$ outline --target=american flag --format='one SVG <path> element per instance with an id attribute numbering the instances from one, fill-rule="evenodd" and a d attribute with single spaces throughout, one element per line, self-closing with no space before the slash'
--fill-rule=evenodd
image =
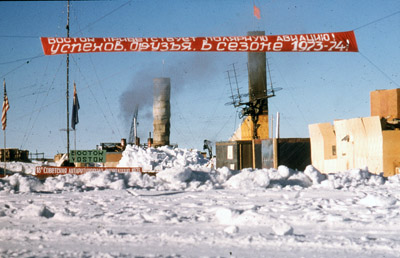
<path id="1" fill-rule="evenodd" d="M 6 84 L 4 79 L 3 83 L 4 89 L 4 96 L 2 112 L 2 130 L 4 130 L 6 129 L 7 121 L 7 112 L 9 109 L 10 108 L 8 99 L 6 91 Z"/>

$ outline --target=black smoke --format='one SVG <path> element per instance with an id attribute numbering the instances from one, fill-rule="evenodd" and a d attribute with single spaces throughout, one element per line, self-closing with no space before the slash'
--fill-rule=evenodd
<path id="1" fill-rule="evenodd" d="M 217 65 L 219 57 L 225 53 L 184 53 L 185 57 L 179 57 L 179 53 L 175 53 L 176 58 L 172 60 L 165 60 L 163 65 L 161 61 L 153 66 L 144 67 L 135 73 L 130 84 L 120 97 L 121 112 L 124 119 L 130 121 L 136 106 L 139 105 L 139 113 L 142 118 L 148 119 L 152 119 L 153 91 L 153 79 L 159 77 L 167 77 L 171 78 L 171 95 L 177 95 L 189 89 L 195 93 L 198 89 L 184 87 L 193 82 L 208 81 L 217 76 L 224 76 L 223 72 L 224 66 L 218 73 Z M 221 85 L 223 88 L 225 85 Z"/>

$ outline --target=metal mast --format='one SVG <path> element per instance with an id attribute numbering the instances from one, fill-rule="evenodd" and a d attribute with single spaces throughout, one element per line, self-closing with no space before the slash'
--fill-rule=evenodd
<path id="1" fill-rule="evenodd" d="M 67 154 L 69 155 L 70 146 L 69 131 L 70 133 L 69 116 L 69 54 L 67 54 L 66 62 L 67 68 L 67 74 L 66 81 L 67 79 L 66 86 L 66 100 L 67 118 L 67 142 Z M 67 38 L 69 38 L 69 34 L 70 28 L 69 29 L 70 10 L 70 4 L 69 0 L 68 0 L 67 5 L 67 23 L 66 27 L 67 31 Z"/>
<path id="2" fill-rule="evenodd" d="M 132 144 L 136 144 L 137 132 L 137 125 L 138 109 L 138 105 L 136 105 L 135 110 L 133 116 L 132 122 L 130 130 L 130 134 L 129 136 L 128 143 Z"/>

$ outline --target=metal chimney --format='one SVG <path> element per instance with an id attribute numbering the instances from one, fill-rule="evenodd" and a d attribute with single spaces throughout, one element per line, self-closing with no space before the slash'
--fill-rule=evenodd
<path id="1" fill-rule="evenodd" d="M 248 52 L 248 68 L 249 90 L 249 101 L 265 97 L 266 93 L 266 52 Z M 247 36 L 261 36 L 265 35 L 265 31 L 249 31 Z M 268 100 L 264 98 L 262 108 L 263 110 L 263 114 L 268 114 Z"/>
<path id="2" fill-rule="evenodd" d="M 250 122 L 250 118 L 252 121 L 251 129 L 252 131 L 252 138 L 263 139 L 268 139 L 269 137 L 268 107 L 267 89 L 266 72 L 266 52 L 248 52 L 248 69 L 249 91 L 249 102 L 256 106 L 257 114 L 247 118 L 247 121 Z M 265 35 L 265 31 L 249 31 L 247 36 L 260 36 Z"/>
<path id="3" fill-rule="evenodd" d="M 152 80 L 154 85 L 153 90 L 153 96 L 154 100 L 153 105 L 153 146 L 156 147 L 160 146 L 169 145 L 170 131 L 170 78 L 156 78 Z"/>

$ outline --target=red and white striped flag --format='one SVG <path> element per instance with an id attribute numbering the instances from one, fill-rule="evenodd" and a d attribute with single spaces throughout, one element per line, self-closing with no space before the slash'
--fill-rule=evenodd
<path id="1" fill-rule="evenodd" d="M 10 108 L 8 99 L 6 91 L 6 84 L 4 79 L 3 83 L 4 89 L 4 96 L 2 112 L 2 130 L 4 131 L 6 129 L 7 121 L 7 112 L 9 109 Z"/>

